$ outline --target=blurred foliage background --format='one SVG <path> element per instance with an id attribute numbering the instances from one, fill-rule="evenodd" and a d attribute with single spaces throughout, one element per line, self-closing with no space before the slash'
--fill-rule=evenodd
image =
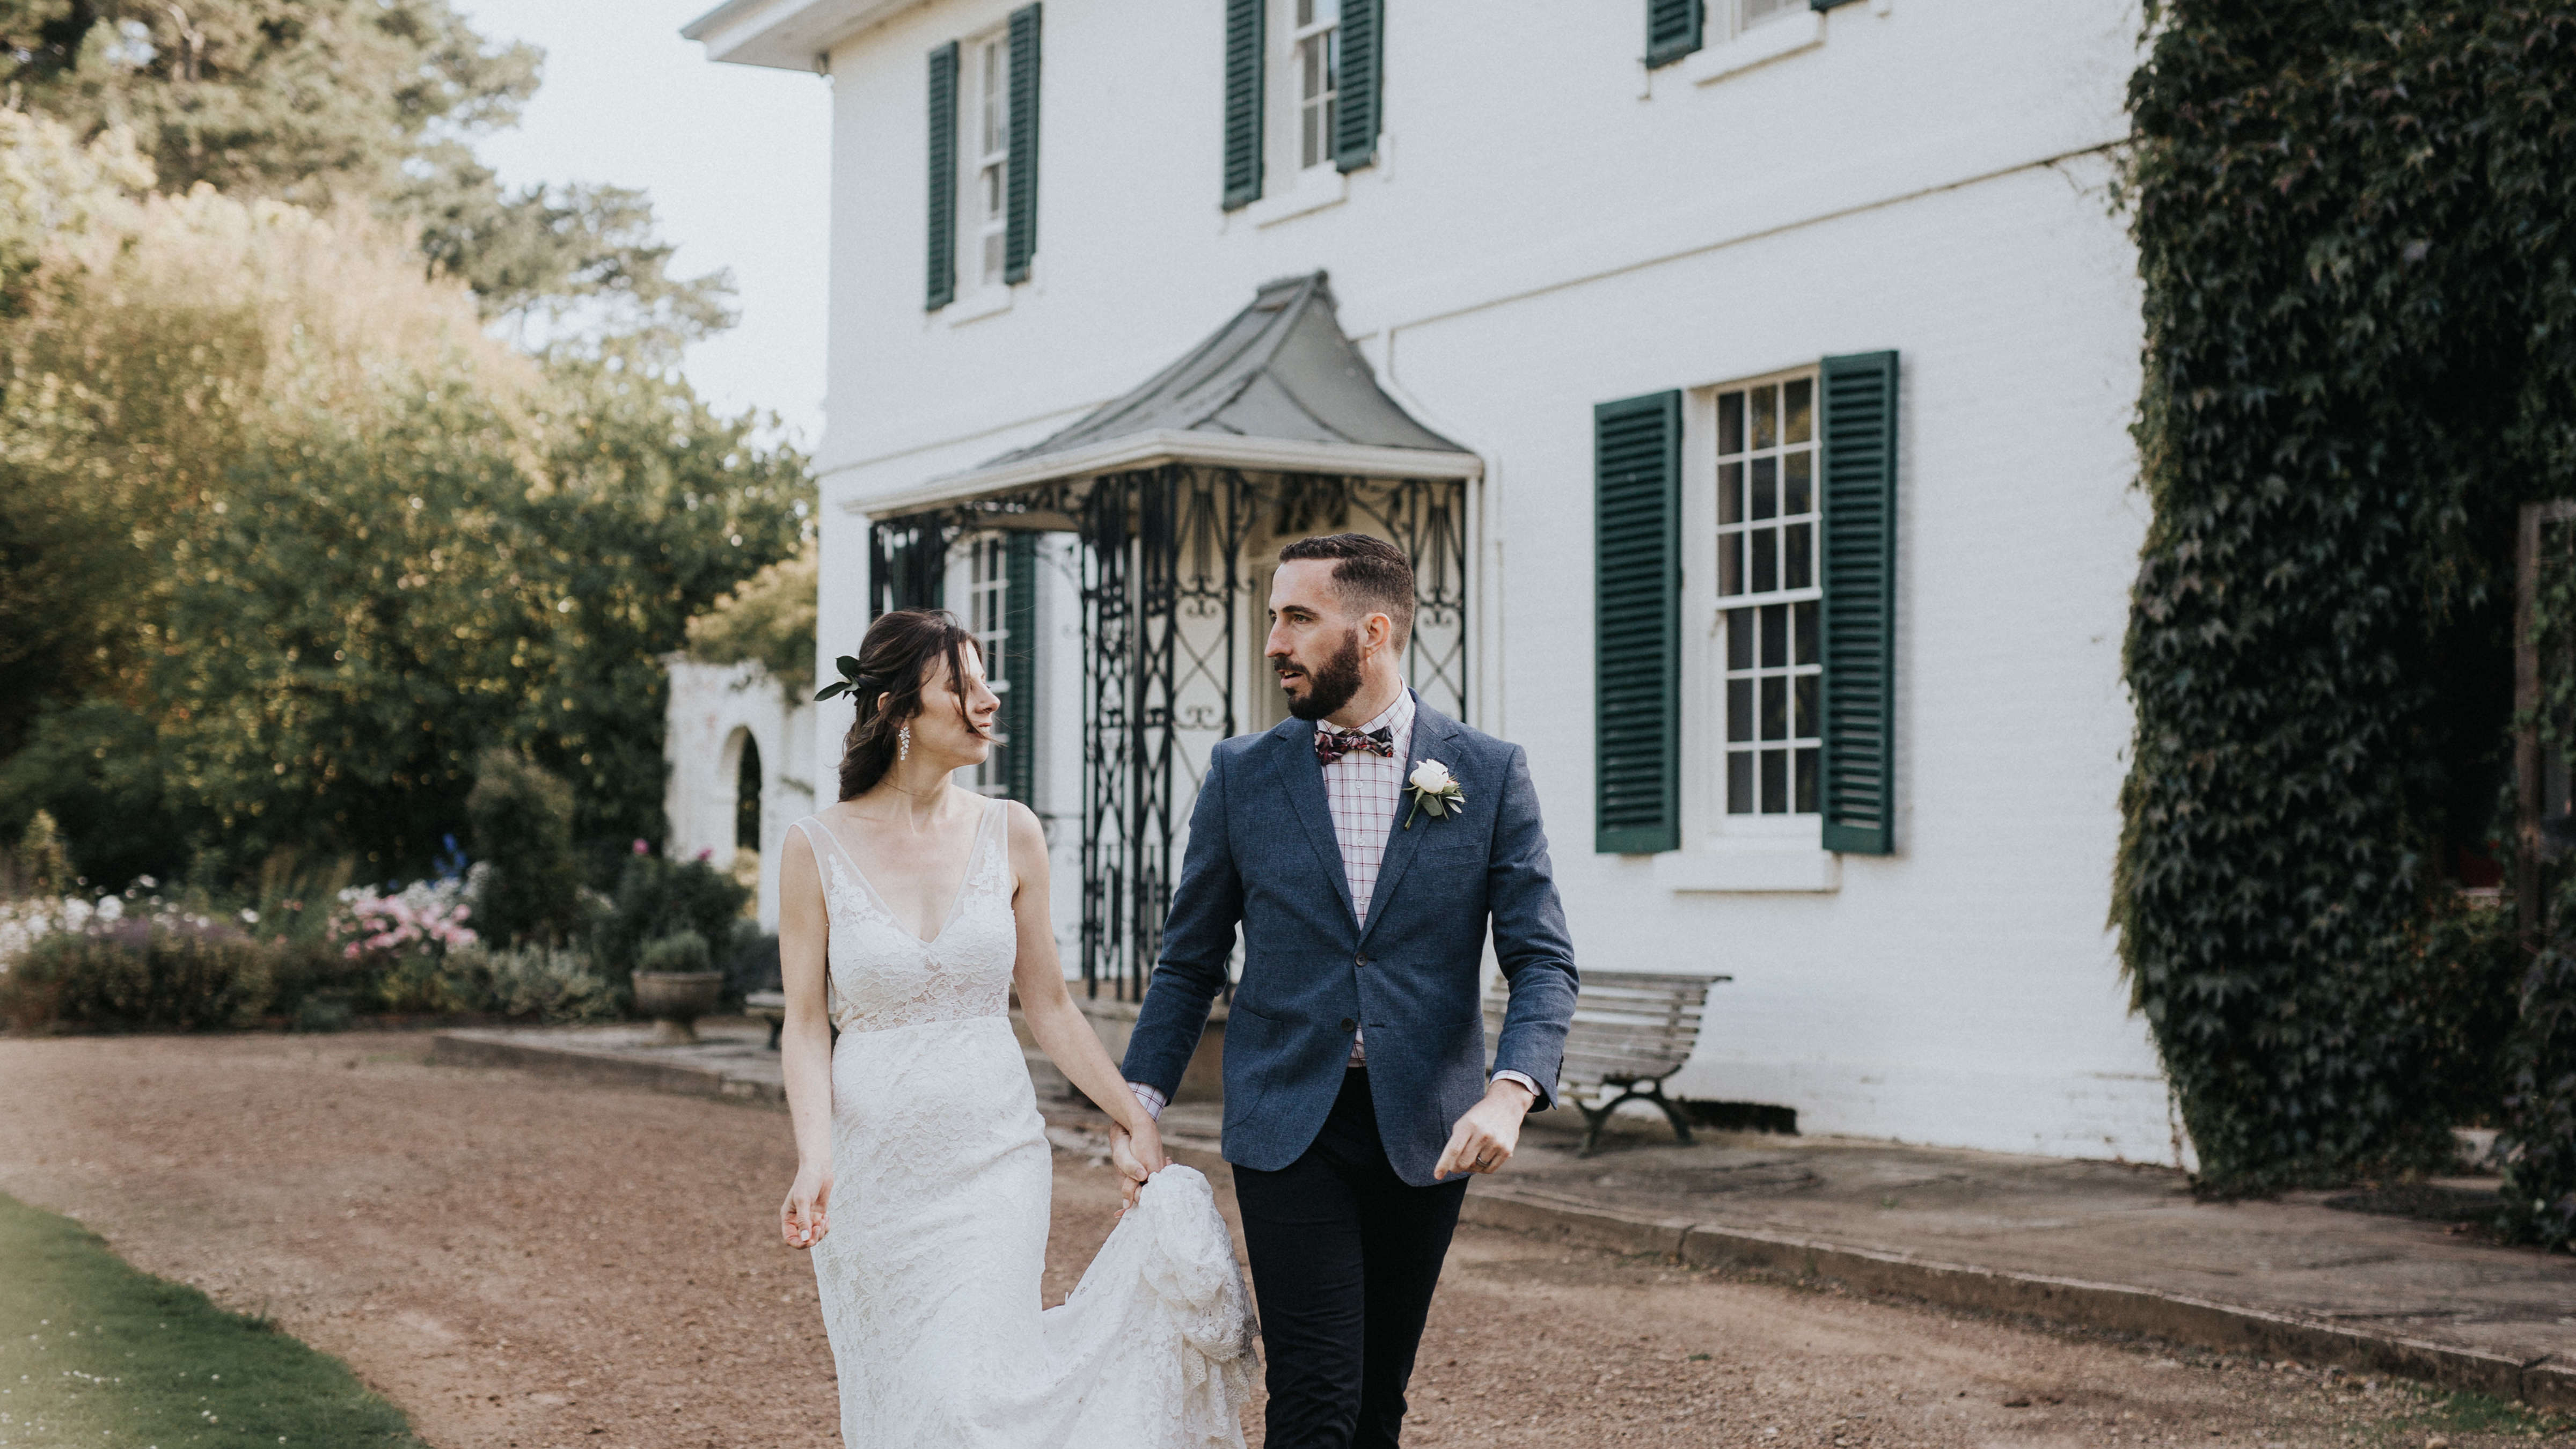
<path id="1" fill-rule="evenodd" d="M 688 643 L 687 621 L 803 549 L 814 490 L 804 457 L 767 439 L 761 418 L 715 416 L 677 371 L 682 347 L 729 321 L 725 276 L 675 277 L 642 195 L 608 187 L 504 189 L 473 154 L 475 137 L 512 124 L 539 81 L 541 55 L 480 38 L 441 0 L 204 0 L 184 5 L 0 0 L 0 418 L 0 834 L 15 840 L 44 809 L 79 875 L 111 886 L 147 873 L 240 882 L 281 852 L 351 861 L 360 880 L 417 876 L 465 833 L 478 759 L 503 749 L 571 786 L 574 839 L 594 885 L 612 885 L 631 840 L 662 838 L 664 676 L 657 656 Z"/>

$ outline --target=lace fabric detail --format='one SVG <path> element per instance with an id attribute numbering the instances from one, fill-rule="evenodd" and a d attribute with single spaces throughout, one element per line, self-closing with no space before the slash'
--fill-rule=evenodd
<path id="1" fill-rule="evenodd" d="M 1238 1449 L 1254 1359 L 1249 1293 L 1208 1182 L 1187 1167 L 1170 1166 L 1148 1183 L 1061 1307 L 1040 1311 L 1053 1167 L 1022 1049 L 1005 1014 L 1017 943 L 1002 801 L 984 819 L 949 921 L 926 943 L 897 920 L 820 820 L 800 821 L 824 866 L 830 1013 L 842 1030 L 832 1056 L 833 1230 L 811 1253 L 838 1378 L 843 1445 L 889 1449 Z"/>
<path id="2" fill-rule="evenodd" d="M 842 1032 L 880 1031 L 941 1021 L 1006 1016 L 1017 943 L 1003 801 L 994 800 L 979 823 L 966 872 L 945 924 L 925 943 L 891 913 L 832 829 L 817 817 L 798 822 L 823 865 L 828 938 L 827 1005 L 832 1024 Z"/>

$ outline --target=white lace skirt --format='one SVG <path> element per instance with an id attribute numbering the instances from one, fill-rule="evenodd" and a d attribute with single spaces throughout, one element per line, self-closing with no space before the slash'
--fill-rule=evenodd
<path id="1" fill-rule="evenodd" d="M 1240 1270 L 1205 1177 L 1178 1165 L 1154 1176 L 1062 1307 L 1040 1312 L 1053 1166 L 1022 1054 L 1006 1017 L 981 1017 L 841 1035 L 834 1054 L 834 1176 L 830 1234 L 813 1252 L 825 1322 L 838 1369 L 845 1446 L 1001 1449 L 1201 1449 L 1242 1444 L 1238 1415 L 1250 1384 L 1252 1321 Z"/>

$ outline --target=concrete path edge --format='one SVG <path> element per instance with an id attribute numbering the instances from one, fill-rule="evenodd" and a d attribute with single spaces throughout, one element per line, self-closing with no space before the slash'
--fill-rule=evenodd
<path id="1" fill-rule="evenodd" d="M 457 1031 L 436 1033 L 426 1060 L 430 1065 L 513 1068 L 539 1074 L 701 1096 L 734 1098 L 784 1104 L 783 1088 L 726 1075 L 718 1069 L 686 1063 L 640 1061 L 614 1051 L 592 1051 L 560 1044 L 523 1044 L 476 1032 Z"/>
<path id="2" fill-rule="evenodd" d="M 1906 1297 L 1944 1306 L 2033 1317 L 2066 1325 L 2144 1334 L 2210 1349 L 2402 1375 L 2547 1408 L 2576 1407 L 2576 1368 L 2542 1362 L 2529 1363 L 2461 1348 L 2153 1290 L 1928 1260 L 1879 1250 L 1719 1224 L 1628 1216 L 1550 1201 L 1498 1184 L 1479 1184 L 1467 1197 L 1461 1220 L 1623 1253 L 1656 1255 L 1695 1266 L 1744 1268 L 1804 1280 L 1828 1280 L 1862 1292 Z"/>

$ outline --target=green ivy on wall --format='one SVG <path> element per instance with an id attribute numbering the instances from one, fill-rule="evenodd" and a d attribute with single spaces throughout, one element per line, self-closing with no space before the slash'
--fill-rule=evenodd
<path id="1" fill-rule="evenodd" d="M 2494 1104 L 2495 1058 L 2522 965 L 2506 912 L 2461 908 L 2449 874 L 2461 850 L 2489 839 L 2510 758 L 2513 518 L 2523 500 L 2576 493 L 2576 2 L 2411 4 L 2322 0 L 2290 6 L 2175 0 L 2151 15 L 2148 59 L 2132 80 L 2132 203 L 2145 295 L 2145 377 L 2137 432 L 2153 518 L 2135 586 L 2125 668 L 2138 713 L 2113 911 L 2136 1001 L 2151 1025 L 2212 1191 L 2236 1193 L 2442 1164 L 2452 1153 L 2450 1125 Z"/>

